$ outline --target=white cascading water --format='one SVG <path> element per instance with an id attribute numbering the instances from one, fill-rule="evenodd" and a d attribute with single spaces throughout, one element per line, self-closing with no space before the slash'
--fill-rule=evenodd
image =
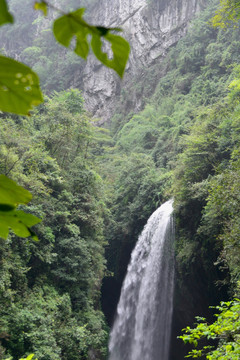
<path id="1" fill-rule="evenodd" d="M 169 360 L 169 352 L 171 329 L 171 323 L 173 304 L 174 278 L 174 255 L 173 251 L 174 229 L 173 220 L 171 215 L 173 210 L 172 205 L 173 201 L 169 200 L 161 206 L 152 214 L 139 238 L 135 248 L 132 253 L 131 258 L 126 277 L 124 281 L 117 310 L 117 315 L 110 335 L 109 350 L 109 360 Z"/>

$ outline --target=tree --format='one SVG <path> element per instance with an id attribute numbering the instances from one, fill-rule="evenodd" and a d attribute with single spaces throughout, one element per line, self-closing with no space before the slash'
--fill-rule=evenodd
<path id="1" fill-rule="evenodd" d="M 204 346 L 200 349 L 192 349 L 186 357 L 196 358 L 206 356 L 206 360 L 238 360 L 240 352 L 240 299 L 235 298 L 233 301 L 223 302 L 215 308 L 220 312 L 214 316 L 216 316 L 217 320 L 211 324 L 207 323 L 205 318 L 196 317 L 198 324 L 192 330 L 189 326 L 183 330 L 184 335 L 178 337 L 184 341 L 184 343 L 193 344 L 196 348 L 204 337 L 209 340 L 218 340 L 218 344 L 217 348 L 211 345 Z"/>
<path id="2" fill-rule="evenodd" d="M 94 132 L 99 130 L 91 122 L 81 105 L 82 99 L 80 91 L 72 90 L 52 94 L 39 108 L 34 110 L 31 117 L 6 117 L 0 124 L 0 166 L 4 165 L 9 175 L 33 193 L 33 200 L 26 211 L 43 218 L 37 229 L 39 242 L 18 238 L 11 233 L 7 241 L 0 239 L 0 329 L 0 358 L 8 358 L 10 354 L 16 360 L 32 352 L 40 360 L 72 360 L 87 359 L 90 351 L 97 353 L 99 359 L 104 358 L 106 349 L 107 330 L 103 315 L 99 309 L 99 301 L 101 281 L 105 271 L 103 221 L 106 220 L 102 179 L 98 174 L 91 151 L 96 141 Z"/>
<path id="3" fill-rule="evenodd" d="M 220 0 L 220 6 L 212 20 L 213 25 L 215 26 L 219 26 L 225 28 L 229 26 L 230 25 L 235 25 L 235 27 L 237 22 L 240 18 L 240 1 L 238 0 Z"/>
<path id="4" fill-rule="evenodd" d="M 127 61 L 130 49 L 128 42 L 120 36 L 114 33 L 122 30 L 118 28 L 109 28 L 98 26 L 93 26 L 89 24 L 83 19 L 84 9 L 82 8 L 70 13 L 65 13 L 49 3 L 45 1 L 35 2 L 34 9 L 42 11 L 46 17 L 49 7 L 61 15 L 54 21 L 53 28 L 53 32 L 57 41 L 64 46 L 68 48 L 73 38 L 76 38 L 75 53 L 85 59 L 87 58 L 91 47 L 93 52 L 99 61 L 106 66 L 115 70 L 120 77 L 122 78 Z M 39 105 L 43 100 L 38 77 L 29 67 L 10 58 L 4 56 L 0 56 L 0 110 L 17 114 L 28 115 L 30 110 L 35 106 Z M 41 220 L 23 212 L 16 211 L 17 205 L 22 202 L 27 203 L 32 196 L 22 188 L 15 184 L 6 177 L 1 176 L 0 191 L 2 191 L 2 199 L 0 205 L 0 236 L 7 238 L 9 226 L 13 229 L 17 235 L 22 236 L 35 235 L 29 228 Z M 9 23 L 13 23 L 14 19 L 8 8 L 6 0 L 0 0 L 0 26 Z M 102 49 L 103 41 L 110 43 L 112 52 L 112 59 Z M 17 192 L 25 199 L 19 199 L 15 192 Z"/>

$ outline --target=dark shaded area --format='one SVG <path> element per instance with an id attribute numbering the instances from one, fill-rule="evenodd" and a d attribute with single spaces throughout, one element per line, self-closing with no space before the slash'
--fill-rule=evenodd
<path id="1" fill-rule="evenodd" d="M 118 269 L 118 274 L 114 276 L 110 277 L 106 277 L 103 279 L 101 292 L 102 296 L 101 299 L 102 305 L 102 309 L 107 321 L 108 325 L 112 327 L 117 306 L 120 296 L 122 284 L 126 274 L 129 261 L 130 261 L 131 253 L 136 243 L 123 242 L 121 248 L 121 252 L 119 258 L 119 263 L 116 265 Z"/>
<path id="2" fill-rule="evenodd" d="M 102 309 L 106 318 L 107 322 L 109 326 L 112 326 L 114 320 L 114 316 L 117 306 L 121 291 L 121 283 L 114 277 L 105 277 L 102 284 Z"/>
<path id="3" fill-rule="evenodd" d="M 215 283 L 227 275 L 212 267 L 206 271 L 199 257 L 191 266 L 186 275 L 182 274 L 181 264 L 176 263 L 175 286 L 173 315 L 172 326 L 172 334 L 170 350 L 170 360 L 182 360 L 192 348 L 192 346 L 184 344 L 182 340 L 176 338 L 182 334 L 182 329 L 189 325 L 191 328 L 196 321 L 194 316 L 201 316 L 206 318 L 211 323 L 214 319 L 213 313 L 217 313 L 215 309 L 209 309 L 209 306 L 216 306 L 220 301 L 224 301 L 228 299 L 228 290 L 227 286 L 222 286 L 220 289 Z"/>

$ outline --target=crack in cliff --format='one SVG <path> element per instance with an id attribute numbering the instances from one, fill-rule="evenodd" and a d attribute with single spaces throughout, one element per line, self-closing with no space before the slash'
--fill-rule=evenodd
<path id="1" fill-rule="evenodd" d="M 131 18 L 140 10 L 148 6 L 148 5 L 143 6 L 143 5 L 138 8 L 125 19 L 120 23 L 120 26 L 124 25 L 127 21 Z M 116 22 L 118 20 L 113 20 L 110 24 L 109 26 L 113 26 Z"/>
<path id="2" fill-rule="evenodd" d="M 124 20 L 121 25 L 123 25 L 131 18 L 140 10 L 148 6 L 146 4 L 145 6 L 141 6 L 137 9 Z"/>

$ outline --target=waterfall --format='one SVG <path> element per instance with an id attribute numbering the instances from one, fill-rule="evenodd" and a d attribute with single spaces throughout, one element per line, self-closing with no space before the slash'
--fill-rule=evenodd
<path id="1" fill-rule="evenodd" d="M 173 220 L 171 215 L 173 210 L 172 205 L 173 201 L 169 200 L 161 206 L 152 214 L 139 238 L 135 248 L 132 253 L 131 259 L 123 285 L 119 302 L 117 309 L 117 315 L 110 335 L 109 350 L 109 360 L 168 360 L 171 330 L 171 323 L 173 303 L 174 261 L 173 247 L 174 231 Z"/>

